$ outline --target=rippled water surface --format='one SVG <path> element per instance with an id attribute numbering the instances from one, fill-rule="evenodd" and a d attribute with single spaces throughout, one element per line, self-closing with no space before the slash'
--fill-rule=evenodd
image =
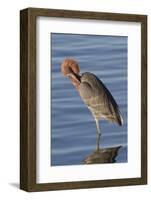
<path id="1" fill-rule="evenodd" d="M 69 80 L 60 73 L 60 65 L 66 57 L 70 57 L 78 61 L 82 73 L 87 71 L 93 73 L 101 79 L 110 91 L 119 106 L 121 112 L 124 120 L 124 125 L 120 127 L 105 120 L 100 120 L 100 125 L 102 134 L 101 139 L 101 147 L 105 148 L 108 147 L 122 146 L 116 159 L 116 162 L 127 162 L 127 37 L 121 36 L 104 36 L 88 35 L 66 34 L 61 34 L 53 33 L 51 36 L 51 53 L 52 67 L 51 72 L 52 79 L 51 103 L 52 107 L 51 116 L 51 165 L 68 165 L 81 164 L 83 159 L 93 151 L 96 149 L 96 128 L 95 123 L 91 114 L 87 107 L 84 104 L 76 90 L 73 87 Z"/>

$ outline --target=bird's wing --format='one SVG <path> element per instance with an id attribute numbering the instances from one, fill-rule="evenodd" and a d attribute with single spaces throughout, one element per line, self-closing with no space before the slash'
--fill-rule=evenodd
<path id="1" fill-rule="evenodd" d="M 95 75 L 88 73 L 86 78 L 86 74 L 82 81 L 80 85 L 79 91 L 80 95 L 84 102 L 88 107 L 91 111 L 95 118 L 99 119 L 100 117 L 105 118 L 111 121 L 115 121 L 116 122 L 120 125 L 122 125 L 122 118 L 117 104 L 113 97 L 109 91 L 105 86 Z"/>

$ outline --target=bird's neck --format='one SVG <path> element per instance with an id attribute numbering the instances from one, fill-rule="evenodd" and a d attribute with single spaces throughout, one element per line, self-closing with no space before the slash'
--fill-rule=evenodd
<path id="1" fill-rule="evenodd" d="M 70 80 L 73 85 L 77 91 L 79 91 L 79 87 L 80 85 L 79 81 L 74 80 L 76 79 L 70 78 Z"/>
<path id="2" fill-rule="evenodd" d="M 69 77 L 71 82 L 78 92 L 79 88 L 81 81 L 81 76 L 80 75 L 73 72 L 72 72 Z"/>

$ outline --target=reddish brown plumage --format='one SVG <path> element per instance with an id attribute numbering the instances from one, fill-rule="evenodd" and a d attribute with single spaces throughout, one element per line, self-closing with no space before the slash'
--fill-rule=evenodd
<path id="1" fill-rule="evenodd" d="M 79 90 L 80 80 L 80 76 L 78 75 L 80 71 L 79 65 L 78 64 L 75 60 L 66 58 L 61 65 L 61 71 L 64 76 L 68 76 L 70 79 L 72 83 L 77 90 Z"/>
<path id="2" fill-rule="evenodd" d="M 75 74 L 79 74 L 80 70 L 79 66 L 77 62 L 75 60 L 66 58 L 61 65 L 61 70 L 62 74 L 66 76 L 68 74 L 74 72 Z"/>

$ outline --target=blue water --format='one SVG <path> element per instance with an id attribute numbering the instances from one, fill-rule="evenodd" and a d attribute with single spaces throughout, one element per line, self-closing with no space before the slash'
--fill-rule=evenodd
<path id="1" fill-rule="evenodd" d="M 51 115 L 51 165 L 70 165 L 81 164 L 83 159 L 96 149 L 96 127 L 92 115 L 81 99 L 79 95 L 71 83 L 69 79 L 63 76 L 60 71 L 60 65 L 67 56 L 78 61 L 82 73 L 87 71 L 95 74 L 99 79 L 103 81 L 112 94 L 117 103 L 118 104 L 124 120 L 124 125 L 120 127 L 116 124 L 113 124 L 105 120 L 100 120 L 100 125 L 102 134 L 101 139 L 101 147 L 112 147 L 122 145 L 122 146 L 116 159 L 116 163 L 127 162 L 127 38 L 126 36 L 105 36 L 89 35 L 67 34 L 63 34 L 51 33 L 51 61 L 52 67 L 51 72 L 52 77 L 51 84 L 52 84 L 51 99 L 52 110 Z"/>

